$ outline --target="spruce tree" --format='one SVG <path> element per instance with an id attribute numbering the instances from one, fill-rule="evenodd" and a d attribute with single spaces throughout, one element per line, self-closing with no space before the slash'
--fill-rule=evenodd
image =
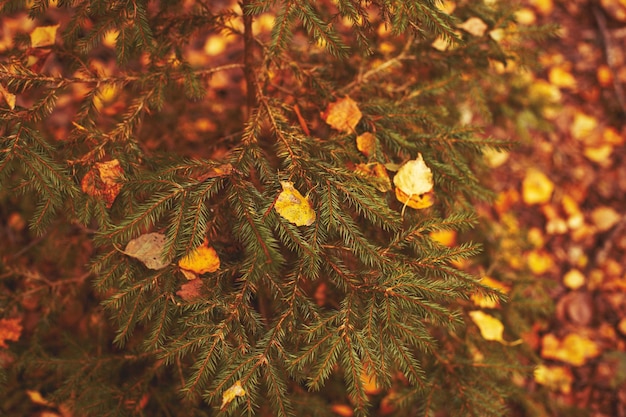
<path id="1" fill-rule="evenodd" d="M 4 358 L 5 387 L 22 386 L 45 393 L 50 404 L 71 408 L 73 415 L 116 416 L 198 416 L 207 415 L 312 416 L 340 415 L 507 416 L 507 398 L 516 388 L 510 379 L 518 370 L 519 348 L 483 338 L 468 316 L 470 295 L 501 296 L 458 265 L 481 249 L 471 241 L 447 247 L 433 238 L 433 232 L 470 230 L 476 223 L 474 205 L 493 196 L 481 180 L 487 173 L 481 156 L 486 148 L 506 148 L 509 144 L 483 135 L 480 125 L 493 123 L 494 97 L 515 74 L 505 68 L 530 63 L 523 40 L 547 30 L 516 26 L 514 8 L 508 1 L 362 0 L 243 0 L 239 5 L 228 1 L 177 0 L 11 0 L 0 2 L 5 19 L 32 18 L 32 27 L 16 29 L 12 41 L 4 46 L 0 66 L 1 106 L 0 199 L 7 210 L 28 213 L 29 238 L 43 243 L 32 257 L 46 264 L 20 265 L 4 260 L 1 307 L 5 317 L 22 317 L 31 310 L 39 314 Z"/>

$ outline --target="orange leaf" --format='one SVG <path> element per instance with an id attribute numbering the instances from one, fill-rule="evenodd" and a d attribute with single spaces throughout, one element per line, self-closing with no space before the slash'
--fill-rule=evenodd
<path id="1" fill-rule="evenodd" d="M 220 260 L 214 248 L 208 246 L 208 242 L 206 240 L 203 245 L 197 248 L 179 261 L 178 264 L 181 269 L 193 272 L 199 275 L 210 272 L 214 272 L 218 270 L 220 266 Z"/>
<path id="2" fill-rule="evenodd" d="M 84 176 L 81 182 L 81 187 L 84 192 L 89 195 L 104 200 L 107 208 L 111 207 L 115 199 L 119 193 L 123 185 L 120 180 L 123 176 L 123 171 L 118 160 L 114 159 L 110 161 L 95 163 L 91 170 Z"/>
<path id="3" fill-rule="evenodd" d="M 474 36 L 479 37 L 483 36 L 488 27 L 480 18 L 476 17 L 470 17 L 467 21 L 457 26 Z"/>
<path id="4" fill-rule="evenodd" d="M 279 195 L 275 203 L 274 207 L 281 216 L 290 222 L 298 226 L 310 226 L 315 220 L 316 216 L 315 212 L 311 206 L 310 201 L 305 197 L 296 189 L 294 187 L 292 182 L 285 181 L 281 181 L 281 185 L 283 190 Z"/>
<path id="5" fill-rule="evenodd" d="M 234 384 L 223 393 L 222 400 L 221 408 L 222 410 L 235 399 L 235 397 L 243 396 L 247 393 L 242 386 L 241 381 L 237 380 Z"/>
<path id="6" fill-rule="evenodd" d="M 5 102 L 9 107 L 12 111 L 15 107 L 16 101 L 16 95 L 11 93 L 7 90 L 5 88 L 1 83 L 0 86 L 0 97 L 4 99 Z"/>
<path id="7" fill-rule="evenodd" d="M 326 111 L 321 115 L 328 125 L 337 130 L 348 133 L 354 132 L 355 128 L 362 116 L 362 114 L 356 102 L 347 96 L 329 104 Z"/>
<path id="8" fill-rule="evenodd" d="M 367 157 L 372 156 L 376 151 L 377 142 L 376 144 L 376 138 L 371 132 L 366 132 L 356 137 L 356 143 L 357 149 L 361 152 Z"/>
<path id="9" fill-rule="evenodd" d="M 21 318 L 13 318 L 9 319 L 0 319 L 0 348 L 9 348 L 5 341 L 18 341 L 21 335 L 23 328 L 21 324 Z"/>
<path id="10" fill-rule="evenodd" d="M 392 189 L 391 182 L 387 173 L 385 166 L 379 163 L 373 163 L 369 164 L 358 164 L 356 167 L 356 173 L 361 174 L 369 178 L 371 178 L 374 185 L 379 191 L 384 192 L 390 191 Z"/>
<path id="11" fill-rule="evenodd" d="M 548 334 L 543 337 L 541 354 L 542 358 L 559 360 L 574 366 L 581 366 L 585 364 L 588 359 L 595 358 L 601 353 L 600 349 L 596 343 L 587 337 L 575 333 L 571 333 L 564 337 L 563 340 L 558 340 L 556 336 L 552 334 Z"/>
<path id="12" fill-rule="evenodd" d="M 51 26 L 44 26 L 35 28 L 30 34 L 31 41 L 31 45 L 33 48 L 49 46 L 55 44 L 56 32 L 60 25 L 59 24 Z"/>
<path id="13" fill-rule="evenodd" d="M 129 241 L 124 251 L 125 254 L 139 260 L 149 269 L 158 270 L 166 267 L 170 261 L 161 259 L 166 240 L 166 236 L 160 233 L 147 233 L 149 234 L 144 234 L 133 240 Z"/>

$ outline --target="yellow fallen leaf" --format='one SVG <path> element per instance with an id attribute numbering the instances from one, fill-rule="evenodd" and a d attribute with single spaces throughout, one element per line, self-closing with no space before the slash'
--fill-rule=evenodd
<path id="1" fill-rule="evenodd" d="M 549 15 L 553 10 L 554 6 L 553 0 L 530 0 L 530 4 L 535 7 L 536 10 L 541 14 L 545 16 L 545 15 Z"/>
<path id="2" fill-rule="evenodd" d="M 372 163 L 370 164 L 360 164 L 356 165 L 355 173 L 356 172 L 365 176 L 372 179 L 373 184 L 379 191 L 384 192 L 390 191 L 392 188 L 390 180 L 385 166 L 380 163 Z"/>
<path id="3" fill-rule="evenodd" d="M 44 26 L 35 28 L 30 34 L 31 41 L 31 45 L 33 48 L 49 46 L 55 44 L 56 32 L 60 25 L 58 24 L 51 26 Z"/>
<path id="4" fill-rule="evenodd" d="M 563 282 L 566 287 L 570 289 L 575 290 L 580 288 L 585 284 L 586 280 L 584 274 L 580 270 L 576 269 L 572 269 L 566 273 L 563 278 Z"/>
<path id="5" fill-rule="evenodd" d="M 486 297 L 478 293 L 471 295 L 471 299 L 476 307 L 487 308 L 494 308 L 498 307 L 499 303 L 497 299 L 490 297 Z M 480 283 L 484 285 L 497 290 L 505 294 L 506 294 L 510 291 L 510 287 L 497 280 L 494 279 L 488 276 L 481 277 Z"/>
<path id="6" fill-rule="evenodd" d="M 589 146 L 584 148 L 583 155 L 588 159 L 601 165 L 607 165 L 611 162 L 610 158 L 613 152 L 613 145 L 608 143 L 604 143 L 597 146 Z"/>
<path id="7" fill-rule="evenodd" d="M 362 114 L 356 102 L 347 96 L 329 104 L 326 111 L 322 115 L 322 117 L 328 125 L 337 130 L 348 133 L 353 133 L 362 116 Z"/>
<path id="8" fill-rule="evenodd" d="M 596 128 L 598 126 L 598 122 L 596 118 L 588 115 L 584 113 L 577 111 L 574 116 L 571 126 L 570 131 L 572 137 L 578 140 L 583 140 L 588 138 Z"/>
<path id="9" fill-rule="evenodd" d="M 178 264 L 181 269 L 200 275 L 205 273 L 214 272 L 218 270 L 220 266 L 220 259 L 213 247 L 208 246 L 208 241 L 205 240 L 205 242 L 186 256 L 179 260 Z M 190 276 L 186 275 L 189 280 Z"/>
<path id="10" fill-rule="evenodd" d="M 551 256 L 547 251 L 541 250 L 530 250 L 526 255 L 526 261 L 529 268 L 534 274 L 539 275 L 543 274 L 549 271 L 554 266 L 554 262 Z"/>
<path id="11" fill-rule="evenodd" d="M 0 86 L 0 98 L 1 96 L 12 111 L 15 107 L 16 101 L 16 95 L 11 93 L 7 90 L 5 88 L 1 83 Z"/>
<path id="12" fill-rule="evenodd" d="M 508 151 L 499 150 L 491 148 L 487 148 L 483 151 L 483 155 L 489 167 L 494 168 L 501 166 L 508 160 L 510 155 Z"/>
<path id="13" fill-rule="evenodd" d="M 560 340 L 553 334 L 547 334 L 542 339 L 541 357 L 548 359 L 555 359 L 569 364 L 575 366 L 581 366 L 585 364 L 587 360 L 598 356 L 601 352 L 599 346 L 593 341 L 587 337 L 576 333 L 570 333 Z"/>
<path id="14" fill-rule="evenodd" d="M 574 379 L 570 369 L 562 366 L 548 366 L 541 364 L 535 368 L 534 374 L 534 378 L 536 382 L 549 388 L 554 391 L 559 391 L 565 394 L 569 394 L 571 391 L 571 386 Z"/>
<path id="15" fill-rule="evenodd" d="M 573 75 L 563 67 L 554 67 L 550 69 L 548 76 L 550 82 L 555 85 L 561 88 L 570 89 L 575 89 L 577 85 L 577 81 Z"/>
<path id="16" fill-rule="evenodd" d="M 536 21 L 536 16 L 533 10 L 529 8 L 525 7 L 520 9 L 515 12 L 515 19 L 518 24 L 525 25 L 533 25 Z"/>
<path id="17" fill-rule="evenodd" d="M 554 189 L 554 185 L 550 179 L 542 172 L 534 168 L 530 168 L 527 172 L 522 184 L 522 196 L 525 203 L 529 205 L 547 203 L 551 198 Z"/>
<path id="18" fill-rule="evenodd" d="M 451 247 L 456 244 L 457 232 L 454 230 L 442 230 L 436 231 L 430 233 L 431 240 L 432 239 L 445 246 Z"/>
<path id="19" fill-rule="evenodd" d="M 477 325 L 483 338 L 490 341 L 496 341 L 502 344 L 509 346 L 520 344 L 523 341 L 519 340 L 512 342 L 508 342 L 503 339 L 504 326 L 500 320 L 480 310 L 475 310 L 468 313 L 473 322 Z"/>
<path id="20" fill-rule="evenodd" d="M 461 24 L 457 26 L 457 27 L 462 29 L 474 36 L 479 37 L 483 36 L 486 31 L 488 27 L 486 23 L 477 17 L 472 17 L 467 20 Z"/>
<path id="21" fill-rule="evenodd" d="M 495 41 L 499 43 L 501 41 L 505 38 L 505 33 L 504 29 L 500 28 L 496 29 L 495 29 L 489 32 L 489 36 Z"/>
<path id="22" fill-rule="evenodd" d="M 437 50 L 442 52 L 445 51 L 451 47 L 453 45 L 447 39 L 440 36 L 438 36 L 431 44 L 432 47 Z"/>
<path id="23" fill-rule="evenodd" d="M 601 206 L 594 209 L 591 214 L 591 219 L 594 224 L 599 231 L 603 232 L 607 231 L 617 224 L 621 220 L 623 216 L 619 214 L 616 210 L 611 207 L 607 206 Z"/>
<path id="24" fill-rule="evenodd" d="M 237 380 L 234 384 L 223 393 L 222 400 L 221 409 L 224 410 L 226 406 L 232 402 L 236 397 L 243 396 L 247 393 L 242 386 L 240 380 Z"/>
<path id="25" fill-rule="evenodd" d="M 600 3 L 605 11 L 613 18 L 618 21 L 622 22 L 626 22 L 626 0 L 601 0 Z"/>
<path id="26" fill-rule="evenodd" d="M 610 68 L 606 65 L 600 65 L 597 69 L 596 76 L 598 83 L 603 87 L 608 87 L 612 86 L 613 82 L 613 74 Z"/>
<path id="27" fill-rule="evenodd" d="M 357 149 L 361 152 L 367 157 L 371 156 L 371 155 L 375 154 L 377 145 L 375 136 L 371 132 L 366 132 L 356 137 L 356 143 Z"/>
<path id="28" fill-rule="evenodd" d="M 283 190 L 279 195 L 274 206 L 277 212 L 284 218 L 290 222 L 298 226 L 309 226 L 315 221 L 316 215 L 308 198 L 302 196 L 300 192 L 295 189 L 292 182 L 285 181 L 281 181 L 281 185 Z"/>
<path id="29" fill-rule="evenodd" d="M 31 390 L 26 390 L 26 393 L 31 401 L 35 404 L 47 407 L 52 407 L 55 405 L 49 401 L 45 399 L 39 391 Z"/>

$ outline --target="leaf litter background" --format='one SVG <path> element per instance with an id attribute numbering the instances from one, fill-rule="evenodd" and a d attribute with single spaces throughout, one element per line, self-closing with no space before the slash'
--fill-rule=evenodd
<path id="1" fill-rule="evenodd" d="M 542 303 L 546 314 L 536 316 L 531 328 L 523 334 L 522 340 L 509 340 L 504 333 L 514 320 L 502 321 L 478 309 L 469 315 L 485 338 L 509 346 L 523 342 L 542 360 L 532 377 L 515 381 L 527 389 L 530 406 L 512 411 L 515 416 L 589 415 L 595 417 L 626 416 L 626 177 L 626 2 L 620 0 L 589 1 L 525 0 L 517 18 L 521 24 L 554 23 L 561 25 L 561 36 L 540 45 L 542 70 L 527 75 L 494 100 L 502 102 L 501 114 L 496 114 L 497 126 L 485 132 L 499 138 L 517 138 L 521 145 L 511 153 L 489 153 L 491 187 L 499 193 L 496 204 L 478 208 L 485 221 L 471 236 L 438 235 L 447 244 L 470 238 L 485 243 L 484 257 L 462 266 L 484 277 L 484 283 L 509 294 L 513 303 Z M 80 297 L 90 297 L 89 274 L 84 270 L 92 251 L 85 230 L 54 228 L 52 234 L 38 239 L 29 234 L 20 207 L 0 207 L 3 263 L 12 264 L 10 273 L 21 273 L 28 290 L 22 304 L 27 313 L 21 318 L 0 318 L 0 363 L 11 363 L 6 348 L 35 326 L 48 293 L 55 292 L 66 300 L 58 322 L 63 329 L 89 333 L 107 321 L 101 310 L 84 306 Z M 183 120 L 166 132 L 149 132 L 149 119 L 142 134 L 155 139 L 147 145 L 155 150 L 182 152 L 190 156 L 217 157 L 228 148 L 229 130 L 242 116 L 242 80 L 239 72 L 215 73 L 207 102 L 216 104 L 200 113 L 175 103 L 166 109 L 172 120 Z M 228 63 L 229 38 L 209 33 L 188 51 L 188 60 L 212 60 L 212 66 Z M 15 30 L 37 31 L 34 23 L 19 17 L 3 17 L 0 45 L 6 45 Z M 113 89 L 103 92 L 101 107 L 104 116 L 117 114 L 123 105 L 124 92 Z M 64 111 L 57 111 L 49 127 L 57 139 L 65 137 L 72 112 L 70 99 Z M 70 415 L 60 407 L 54 407 L 35 391 L 23 393 L 33 405 L 50 409 L 50 415 Z M 527 276 L 527 287 L 517 293 L 508 280 L 512 276 Z M 482 309 L 499 308 L 491 300 L 473 299 L 475 305 Z M 96 63 L 104 75 L 114 71 L 107 58 Z M 222 139 L 207 147 L 204 138 L 219 130 Z M 0 89 L 0 100 L 14 107 L 15 97 Z M 510 99 L 516 88 L 528 88 L 529 94 Z M 263 17 L 257 23 L 259 32 L 270 28 Z M 40 31 L 37 42 L 45 43 L 50 31 Z M 350 414 L 350 409 L 335 408 L 338 415 Z M 547 298 L 536 297 L 542 293 L 537 288 L 547 288 Z M 194 297 L 193 287 L 180 288 Z M 475 22 L 470 30 L 480 30 L 479 22 Z M 68 243 L 59 248 L 55 243 L 60 240 Z M 90 185 L 99 179 L 94 171 Z M 38 258 L 36 269 L 29 262 Z M 467 118 L 475 116 L 469 108 Z"/>

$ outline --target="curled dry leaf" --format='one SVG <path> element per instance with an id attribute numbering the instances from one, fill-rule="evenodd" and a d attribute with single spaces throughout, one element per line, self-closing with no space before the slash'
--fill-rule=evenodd
<path id="1" fill-rule="evenodd" d="M 388 175 L 384 165 L 380 163 L 373 163 L 369 164 L 358 164 L 355 171 L 359 174 L 363 175 L 371 179 L 377 189 L 382 192 L 386 192 L 392 190 L 391 182 Z"/>
<path id="2" fill-rule="evenodd" d="M 309 200 L 305 197 L 296 189 L 294 187 L 292 182 L 285 181 L 281 181 L 281 186 L 283 190 L 278 196 L 274 207 L 279 214 L 288 221 L 298 226 L 309 226 L 315 221 L 316 215 Z"/>
<path id="3" fill-rule="evenodd" d="M 242 386 L 241 381 L 237 380 L 234 384 L 223 393 L 222 400 L 221 408 L 222 410 L 235 399 L 235 397 L 243 396 L 247 393 Z"/>
<path id="4" fill-rule="evenodd" d="M 376 138 L 371 132 L 366 132 L 356 137 L 356 143 L 357 149 L 367 157 L 369 157 L 375 154 L 377 145 L 376 142 Z"/>
<path id="5" fill-rule="evenodd" d="M 218 271 L 220 264 L 220 260 L 217 253 L 213 247 L 208 246 L 208 241 L 205 240 L 202 246 L 198 247 L 186 256 L 178 261 L 178 265 L 182 270 L 187 279 L 195 279 L 197 276 L 189 274 L 185 274 L 186 271 L 199 275 L 206 273 Z"/>
<path id="6" fill-rule="evenodd" d="M 31 41 L 31 45 L 33 48 L 44 47 L 52 45 L 55 43 L 56 33 L 60 25 L 57 25 L 50 26 L 44 26 L 35 28 L 30 34 Z"/>
<path id="7" fill-rule="evenodd" d="M 23 328 L 21 324 L 21 318 L 4 318 L 0 320 L 0 348 L 8 348 L 7 341 L 18 341 L 21 335 Z"/>
<path id="8" fill-rule="evenodd" d="M 144 234 L 133 240 L 129 241 L 124 251 L 125 254 L 139 260 L 149 269 L 158 270 L 167 266 L 171 262 L 168 260 L 163 260 L 162 255 L 166 240 L 166 236 L 160 233 L 147 233 L 149 234 Z"/>
<path id="9" fill-rule="evenodd" d="M 328 125 L 337 130 L 348 133 L 354 132 L 355 128 L 362 116 L 362 114 L 356 102 L 349 97 L 346 96 L 327 106 L 327 110 L 322 115 L 322 117 Z"/>
<path id="10" fill-rule="evenodd" d="M 91 170 L 84 176 L 81 182 L 81 187 L 84 192 L 89 195 L 103 200 L 107 208 L 111 207 L 115 199 L 119 193 L 123 185 L 120 180 L 123 176 L 123 170 L 118 160 L 114 159 L 110 161 L 95 163 Z"/>
<path id="11" fill-rule="evenodd" d="M 429 207 L 433 204 L 432 197 L 429 193 L 433 188 L 433 178 L 432 171 L 425 163 L 421 154 L 418 154 L 418 157 L 414 160 L 407 161 L 398 171 L 394 177 L 393 182 L 396 187 L 395 191 L 397 199 L 402 203 L 410 207 L 417 209 L 421 209 Z"/>

